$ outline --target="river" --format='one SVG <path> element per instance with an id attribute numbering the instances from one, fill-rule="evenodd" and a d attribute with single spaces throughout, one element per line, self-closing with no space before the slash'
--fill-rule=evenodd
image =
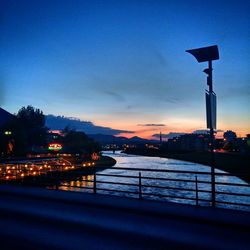
<path id="1" fill-rule="evenodd" d="M 131 192 L 138 192 L 138 178 L 114 177 L 102 176 L 102 174 L 108 174 L 125 176 L 126 175 L 138 177 L 139 171 L 134 171 L 119 169 L 120 168 L 166 170 L 209 172 L 211 167 L 194 163 L 171 159 L 156 157 L 129 155 L 118 152 L 114 154 L 111 152 L 104 152 L 104 155 L 113 157 L 117 162 L 113 168 L 106 169 L 97 173 L 97 193 L 135 197 L 139 196 Z M 178 188 L 189 189 L 196 189 L 195 182 L 152 179 L 142 179 L 142 197 L 149 199 L 157 199 L 180 203 L 195 204 L 195 198 L 197 193 L 193 191 L 188 191 L 178 190 Z M 247 185 L 247 183 L 235 176 L 216 176 L 216 182 L 225 183 L 225 185 L 221 184 L 216 184 L 216 192 L 237 193 L 239 195 L 235 196 L 227 194 L 216 194 L 217 207 L 223 207 L 241 209 L 250 211 L 250 207 L 244 206 L 221 204 L 217 203 L 221 201 L 250 204 L 250 196 L 240 196 L 241 193 L 250 195 L 250 186 L 230 186 L 226 183 Z M 67 190 L 76 191 L 93 192 L 93 182 L 87 182 L 89 181 L 93 181 L 93 176 L 82 176 L 76 180 L 62 183 L 64 186 L 60 189 Z M 203 181 L 210 181 L 211 179 L 210 175 L 202 174 L 196 174 L 198 181 L 198 187 L 199 205 L 206 206 L 210 205 L 211 194 L 203 191 L 207 190 L 211 191 L 211 185 L 207 183 L 200 183 Z M 142 177 L 177 179 L 187 180 L 195 181 L 195 174 L 161 172 L 141 171 Z M 162 197 L 151 195 L 153 194 L 169 196 L 170 197 Z M 216 173 L 227 173 L 220 170 L 216 169 Z M 124 183 L 133 184 L 135 185 L 119 185 L 119 183 Z M 102 183 L 100 182 L 113 182 L 110 184 Z M 110 189 L 109 191 L 99 189 Z M 123 191 L 127 191 L 132 193 L 127 193 Z M 167 189 L 161 188 L 162 187 L 167 187 Z M 147 186 L 155 186 L 153 187 L 145 187 Z M 186 199 L 191 197 L 191 200 Z"/>

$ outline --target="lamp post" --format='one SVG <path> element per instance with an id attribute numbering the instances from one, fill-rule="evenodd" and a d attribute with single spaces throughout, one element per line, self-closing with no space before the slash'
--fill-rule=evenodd
<path id="1" fill-rule="evenodd" d="M 187 50 L 185 51 L 193 55 L 199 63 L 204 62 L 208 62 L 208 68 L 206 68 L 203 72 L 207 74 L 207 84 L 209 88 L 209 90 L 205 92 L 206 98 L 206 110 L 207 124 L 207 128 L 209 128 L 210 132 L 210 139 L 211 161 L 211 178 L 212 206 L 215 207 L 215 168 L 214 145 L 214 131 L 216 128 L 216 96 L 213 90 L 212 72 L 213 70 L 212 65 L 212 61 L 214 60 L 218 60 L 219 58 L 219 54 L 218 47 L 219 46 L 216 45 L 212 46 L 195 49 Z"/>

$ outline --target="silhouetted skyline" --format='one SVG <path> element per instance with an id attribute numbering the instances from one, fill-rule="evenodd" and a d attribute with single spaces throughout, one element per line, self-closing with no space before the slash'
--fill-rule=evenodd
<path id="1" fill-rule="evenodd" d="M 242 136 L 250 132 L 250 114 L 249 61 L 250 57 L 249 28 L 250 3 L 242 0 L 238 1 L 158 1 L 39 1 L 19 1 L 7 0 L 0 3 L 1 20 L 0 95 L 0 106 L 14 114 L 23 106 L 32 105 L 43 110 L 45 114 L 63 115 L 82 119 L 100 126 L 110 127 L 118 130 L 135 131 L 135 133 L 121 135 L 148 137 L 161 131 L 165 134 L 172 132 L 189 132 L 206 128 L 204 91 L 206 87 L 206 76 L 202 71 L 207 67 L 206 63 L 198 64 L 184 50 L 218 44 L 220 52 L 220 60 L 214 62 L 214 88 L 218 98 L 218 129 L 224 130 L 231 129 Z"/>

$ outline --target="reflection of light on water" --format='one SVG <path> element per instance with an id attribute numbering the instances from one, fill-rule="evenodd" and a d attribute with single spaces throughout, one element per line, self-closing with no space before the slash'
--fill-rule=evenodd
<path id="1" fill-rule="evenodd" d="M 106 174 L 113 174 L 134 176 L 138 177 L 138 171 L 119 170 L 119 167 L 132 168 L 177 170 L 184 170 L 202 172 L 210 172 L 211 170 L 209 166 L 208 166 L 171 159 L 151 157 L 128 155 L 118 153 L 114 154 L 110 153 L 104 153 L 114 158 L 117 162 L 114 168 L 104 170 L 99 173 Z M 143 177 L 165 178 L 189 180 L 195 181 L 195 176 L 193 175 L 181 173 L 172 173 L 152 172 L 142 171 L 142 185 L 148 186 L 151 185 L 172 188 L 170 187 L 176 188 L 195 189 L 195 182 L 185 182 L 169 181 L 145 179 Z M 123 183 L 136 184 L 136 186 L 118 185 L 101 183 L 97 183 L 97 188 L 112 189 L 112 191 L 103 191 L 99 190 L 98 193 L 103 193 L 115 195 L 120 195 L 138 198 L 138 194 L 129 194 L 118 192 L 116 192 L 117 190 L 134 192 L 138 192 L 138 178 L 110 177 L 97 175 L 97 181 L 108 181 L 117 183 L 121 182 Z M 195 198 L 195 191 L 186 191 L 171 189 L 164 189 L 152 187 L 142 187 L 143 197 L 145 198 L 165 200 L 173 202 L 195 204 L 195 200 L 184 200 L 180 198 L 162 197 L 156 197 L 150 194 L 154 193 L 161 195 L 167 195 L 190 198 Z M 207 201 L 200 201 L 198 205 L 210 205 L 211 195 L 212 194 L 203 192 L 201 191 L 211 191 L 211 183 L 201 183 L 201 181 L 207 182 L 212 180 L 210 175 L 197 174 L 198 182 L 199 198 L 209 200 Z M 81 191 L 88 191 L 92 192 L 93 190 L 83 188 L 86 187 L 93 188 L 93 183 L 87 181 L 93 181 L 93 176 L 83 176 L 77 181 L 81 183 L 80 186 L 74 181 L 67 182 L 67 185 L 72 186 L 66 190 Z M 216 192 L 241 193 L 250 194 L 250 187 L 243 187 L 218 184 L 216 184 Z M 250 197 L 226 195 L 227 194 L 216 194 L 216 200 L 219 201 L 234 202 L 250 204 Z M 236 176 L 216 176 L 216 182 L 236 184 L 247 184 Z M 216 205 L 219 207 L 238 208 L 250 211 L 250 207 L 237 206 L 233 205 L 219 204 Z M 216 170 L 216 173 L 226 173 L 220 170 Z M 150 193 L 147 195 L 144 193 Z"/>
<path id="2" fill-rule="evenodd" d="M 93 181 L 92 183 L 93 179 L 93 175 L 89 175 L 85 176 L 82 176 L 82 183 L 84 186 L 91 187 L 93 186 Z"/>
<path id="3" fill-rule="evenodd" d="M 61 186 L 59 188 L 60 190 L 69 191 L 90 192 L 92 192 L 93 188 L 93 175 L 86 175 L 88 176 L 83 176 L 79 177 L 75 180 L 65 181 L 61 182 Z"/>

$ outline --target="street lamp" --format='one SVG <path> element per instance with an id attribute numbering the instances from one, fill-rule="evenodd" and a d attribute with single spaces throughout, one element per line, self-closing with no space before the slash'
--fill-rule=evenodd
<path id="1" fill-rule="evenodd" d="M 211 176 L 212 206 L 215 207 L 215 168 L 214 145 L 214 131 L 216 128 L 216 95 L 213 90 L 212 72 L 213 70 L 212 65 L 212 61 L 214 60 L 218 60 L 219 58 L 219 54 L 218 47 L 219 46 L 216 45 L 212 46 L 194 49 L 188 50 L 185 51 L 193 55 L 199 63 L 204 62 L 208 62 L 208 68 L 204 69 L 204 71 L 203 72 L 207 74 L 207 84 L 209 88 L 209 90 L 205 92 L 206 98 L 206 108 L 207 126 L 210 130 L 211 150 Z"/>
<path id="2" fill-rule="evenodd" d="M 4 134 L 8 136 L 12 134 L 12 132 L 10 131 L 4 131 Z"/>

